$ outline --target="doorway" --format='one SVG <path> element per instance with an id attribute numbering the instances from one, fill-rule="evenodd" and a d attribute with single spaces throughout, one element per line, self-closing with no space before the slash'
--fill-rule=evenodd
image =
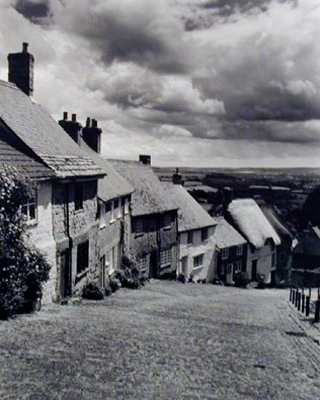
<path id="1" fill-rule="evenodd" d="M 251 280 L 256 281 L 257 277 L 257 264 L 258 260 L 252 260 L 251 278 Z"/>
<path id="2" fill-rule="evenodd" d="M 60 290 L 61 298 L 71 297 L 71 268 L 70 257 L 70 253 L 69 249 L 68 249 L 61 252 L 60 260 L 61 262 L 61 273 Z"/>
<path id="3" fill-rule="evenodd" d="M 149 277 L 152 278 L 158 278 L 159 276 L 159 261 L 158 252 L 157 250 L 153 250 L 150 255 L 150 262 Z"/>

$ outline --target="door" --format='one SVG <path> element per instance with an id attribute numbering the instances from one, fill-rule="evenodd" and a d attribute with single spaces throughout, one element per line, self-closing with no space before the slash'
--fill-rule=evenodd
<path id="1" fill-rule="evenodd" d="M 256 281 L 257 277 L 257 264 L 258 260 L 253 260 L 252 263 L 251 275 L 251 279 L 254 281 Z"/>
<path id="2" fill-rule="evenodd" d="M 150 262 L 149 277 L 152 278 L 158 278 L 159 276 L 159 267 L 158 252 L 159 251 L 155 250 L 151 252 L 150 257 Z"/>
<path id="3" fill-rule="evenodd" d="M 70 297 L 71 295 L 71 273 L 70 256 L 70 252 L 68 248 L 67 250 L 61 252 L 60 260 L 61 258 L 61 272 L 60 289 L 60 293 L 62 298 Z"/>
<path id="4" fill-rule="evenodd" d="M 188 275 L 188 256 L 184 256 L 183 258 L 182 256 L 181 263 L 181 272 L 187 279 Z"/>

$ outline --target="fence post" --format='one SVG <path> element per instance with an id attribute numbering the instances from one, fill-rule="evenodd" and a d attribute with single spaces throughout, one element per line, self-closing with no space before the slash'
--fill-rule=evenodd
<path id="1" fill-rule="evenodd" d="M 289 302 L 293 301 L 292 300 L 292 288 L 290 288 L 289 297 Z"/>
<path id="2" fill-rule="evenodd" d="M 295 304 L 295 297 L 296 293 L 294 288 L 292 294 L 292 304 Z"/>
<path id="3" fill-rule="evenodd" d="M 306 316 L 308 317 L 310 313 L 310 296 L 307 296 L 306 299 Z M 310 291 L 309 292 L 310 294 Z"/>
<path id="4" fill-rule="evenodd" d="M 316 300 L 316 304 L 315 313 L 314 322 L 319 322 L 320 318 L 320 300 L 318 299 Z"/>
<path id="5" fill-rule="evenodd" d="M 299 291 L 298 296 L 298 302 L 297 307 L 299 312 L 301 309 L 301 294 Z"/>
<path id="6" fill-rule="evenodd" d="M 298 301 L 299 293 L 299 289 L 296 290 L 295 305 L 296 309 L 298 306 Z"/>
<path id="7" fill-rule="evenodd" d="M 304 289 L 302 289 L 302 308 L 301 310 L 303 314 L 305 310 L 305 298 Z"/>

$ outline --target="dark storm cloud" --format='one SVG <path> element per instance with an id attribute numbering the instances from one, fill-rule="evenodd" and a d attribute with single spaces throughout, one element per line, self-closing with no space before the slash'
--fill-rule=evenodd
<path id="1" fill-rule="evenodd" d="M 17 0 L 14 6 L 15 9 L 26 18 L 35 23 L 39 23 L 40 24 L 45 23 L 50 15 L 50 0 Z"/>

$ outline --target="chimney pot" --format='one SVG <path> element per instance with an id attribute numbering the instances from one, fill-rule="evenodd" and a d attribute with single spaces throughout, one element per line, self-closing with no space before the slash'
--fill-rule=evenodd
<path id="1" fill-rule="evenodd" d="M 140 155 L 139 157 L 139 161 L 146 165 L 151 165 L 151 155 Z"/>
<path id="2" fill-rule="evenodd" d="M 77 118 L 76 114 L 72 114 L 72 122 L 76 122 L 77 119 L 76 116 Z"/>
<path id="3" fill-rule="evenodd" d="M 90 127 L 90 119 L 91 118 L 87 117 L 86 122 L 86 127 Z"/>
<path id="4" fill-rule="evenodd" d="M 98 124 L 97 126 L 97 120 L 96 119 L 92 119 L 92 126 L 93 128 L 97 128 Z"/>
<path id="5" fill-rule="evenodd" d="M 28 51 L 28 43 L 27 42 L 23 42 L 22 47 L 22 51 L 23 53 L 27 53 Z"/>
<path id="6" fill-rule="evenodd" d="M 63 114 L 63 120 L 68 120 L 68 112 L 64 111 Z"/>

